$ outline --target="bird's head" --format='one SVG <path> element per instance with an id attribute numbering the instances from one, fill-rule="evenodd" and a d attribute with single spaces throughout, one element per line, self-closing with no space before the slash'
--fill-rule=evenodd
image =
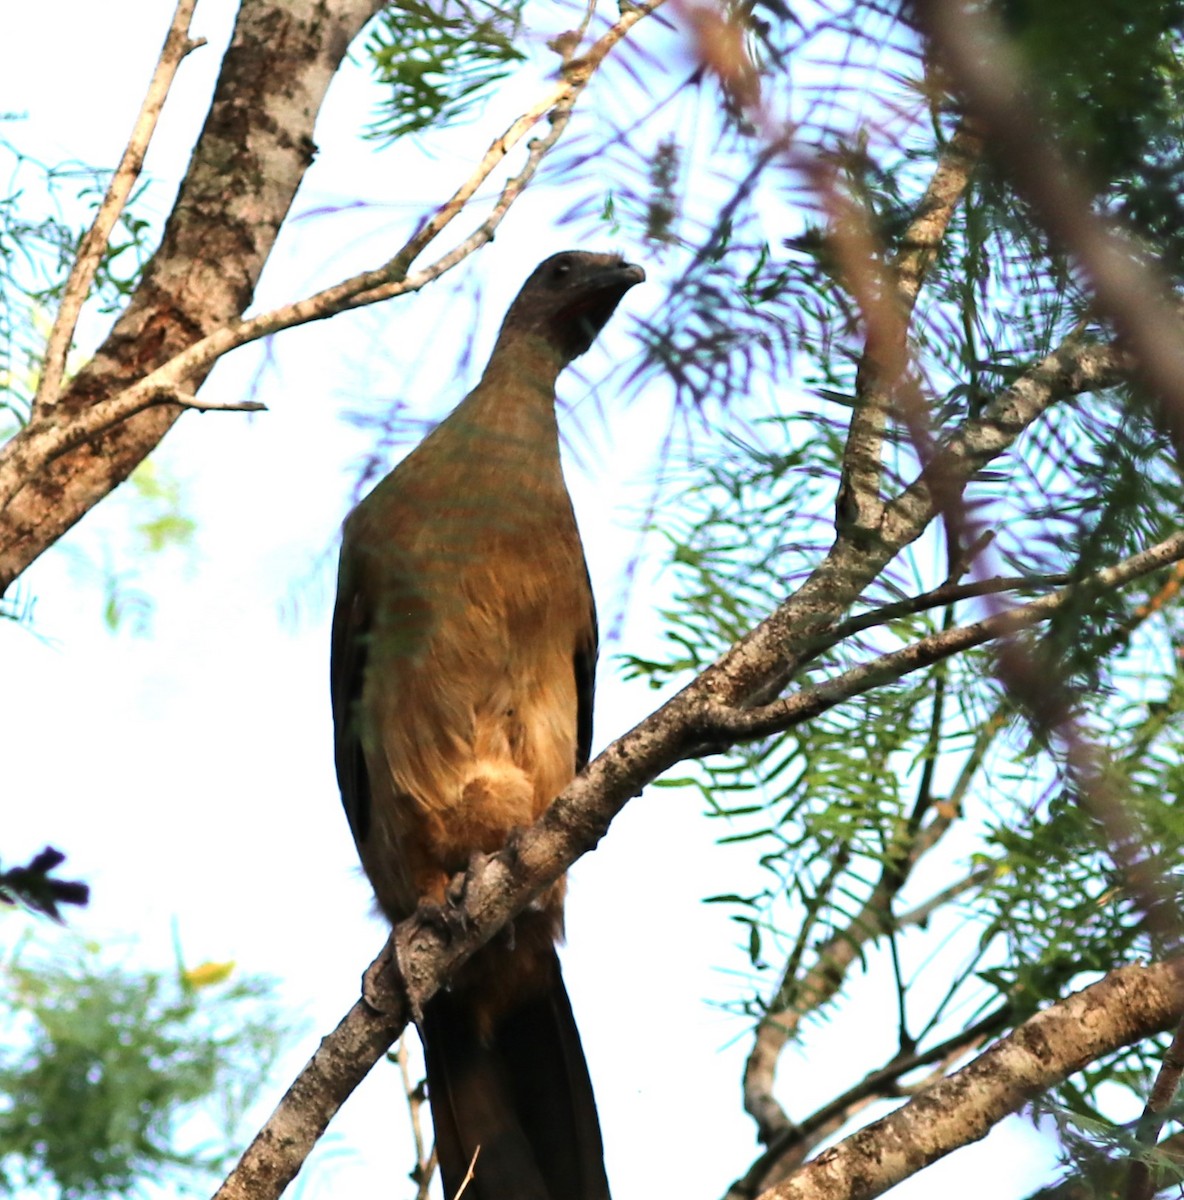
<path id="1" fill-rule="evenodd" d="M 553 349 L 565 365 L 588 350 L 626 292 L 645 279 L 645 272 L 640 266 L 629 263 L 620 255 L 566 250 L 547 258 L 532 273 L 509 309 L 502 327 L 502 337 L 525 333 L 542 339 Z"/>

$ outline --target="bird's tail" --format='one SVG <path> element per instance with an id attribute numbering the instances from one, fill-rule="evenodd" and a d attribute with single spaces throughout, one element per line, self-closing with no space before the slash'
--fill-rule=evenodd
<path id="1" fill-rule="evenodd" d="M 490 1013 L 482 993 L 467 979 L 453 990 L 437 994 L 424 1009 L 422 1026 L 429 1093 L 445 1199 L 453 1200 L 477 1154 L 465 1200 L 609 1200 L 600 1130 L 591 1084 L 578 1033 L 553 945 L 532 963 L 529 988 Z M 475 956 L 475 960 L 491 954 L 509 969 L 515 956 L 491 945 Z"/>

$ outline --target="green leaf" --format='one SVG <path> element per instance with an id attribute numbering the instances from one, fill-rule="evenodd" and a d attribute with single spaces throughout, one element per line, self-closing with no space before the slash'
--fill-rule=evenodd
<path id="1" fill-rule="evenodd" d="M 458 121 L 472 105 L 525 56 L 515 43 L 521 31 L 521 14 L 525 0 L 496 3 L 491 0 L 441 0 L 434 4 L 408 1 L 383 9 L 366 43 L 366 52 L 388 93 L 369 135 L 389 141 Z"/>

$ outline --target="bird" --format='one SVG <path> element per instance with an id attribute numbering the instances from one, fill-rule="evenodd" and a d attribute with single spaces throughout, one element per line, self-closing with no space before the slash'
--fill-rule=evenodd
<path id="1" fill-rule="evenodd" d="M 550 256 L 529 275 L 506 315 L 478 386 L 349 513 L 343 528 L 330 666 L 337 777 L 348 822 L 380 912 L 397 924 L 421 904 L 447 905 L 449 881 L 477 854 L 493 854 L 539 817 L 590 757 L 597 634 L 595 604 L 574 511 L 562 472 L 555 388 L 561 371 L 588 350 L 626 293 L 645 278 L 644 269 L 619 255 L 572 250 Z M 610 1200 L 600 1128 L 589 1073 L 555 949 L 563 934 L 564 879 L 557 881 L 493 941 L 477 951 L 423 1007 L 419 1023 L 444 1196 L 453 1197 L 470 1171 L 467 1200 Z"/>

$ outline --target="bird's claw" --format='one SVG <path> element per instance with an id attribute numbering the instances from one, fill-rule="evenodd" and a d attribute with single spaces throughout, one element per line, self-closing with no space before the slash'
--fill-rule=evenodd
<path id="1" fill-rule="evenodd" d="M 468 871 L 450 878 L 445 893 L 445 903 L 452 910 L 463 910 L 463 903 L 468 881 Z"/>

